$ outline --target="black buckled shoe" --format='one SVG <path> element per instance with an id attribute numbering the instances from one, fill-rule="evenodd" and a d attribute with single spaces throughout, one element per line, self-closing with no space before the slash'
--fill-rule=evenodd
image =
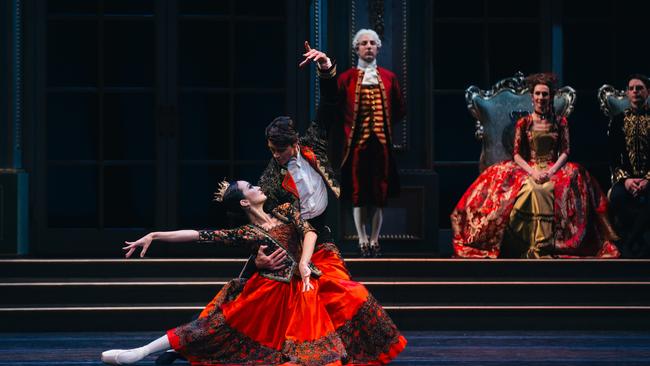
<path id="1" fill-rule="evenodd" d="M 375 258 L 380 257 L 381 257 L 381 252 L 380 247 L 378 241 L 370 241 L 369 246 L 369 248 L 370 256 Z"/>
<path id="2" fill-rule="evenodd" d="M 367 258 L 371 256 L 372 252 L 371 254 L 370 246 L 368 242 L 359 242 L 359 246 L 361 257 Z"/>

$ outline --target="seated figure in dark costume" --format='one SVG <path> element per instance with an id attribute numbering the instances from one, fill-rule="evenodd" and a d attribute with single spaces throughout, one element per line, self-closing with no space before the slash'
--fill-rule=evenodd
<path id="1" fill-rule="evenodd" d="M 610 168 L 612 175 L 612 189 L 610 195 L 610 203 L 617 231 L 621 237 L 620 246 L 623 256 L 629 258 L 650 257 L 650 188 L 648 182 L 650 178 L 650 109 L 646 103 L 649 93 L 650 80 L 645 76 L 636 74 L 628 77 L 626 91 L 630 106 L 623 112 L 613 117 L 610 123 L 609 130 Z"/>
<path id="2" fill-rule="evenodd" d="M 386 313 L 362 285 L 351 280 L 335 246 L 324 243 L 316 244 L 316 232 L 310 224 L 301 218 L 299 211 L 290 204 L 284 204 L 267 213 L 263 208 L 266 196 L 259 188 L 244 181 L 222 182 L 215 196 L 231 212 L 240 212 L 250 223 L 232 230 L 184 230 L 168 232 L 154 232 L 124 246 L 127 259 L 139 248 L 143 257 L 153 240 L 172 242 L 195 241 L 228 245 L 247 245 L 254 253 L 262 244 L 271 252 L 279 248 L 286 254 L 284 268 L 277 270 L 259 270 L 248 279 L 235 279 L 226 284 L 205 308 L 197 320 L 170 330 L 165 335 L 142 347 L 126 350 L 112 350 L 102 353 L 102 362 L 115 365 L 132 364 L 152 353 L 173 348 L 194 365 L 246 364 L 273 365 L 341 365 L 345 362 L 353 364 L 387 364 L 405 348 L 406 341 Z"/>
<path id="3" fill-rule="evenodd" d="M 513 159 L 495 164 L 484 170 L 463 195 L 451 215 L 455 256 L 473 258 L 495 258 L 499 257 L 532 258 L 612 257 L 619 257 L 619 251 L 612 241 L 618 239 L 607 218 L 607 199 L 594 178 L 581 166 L 567 161 L 569 154 L 569 129 L 567 119 L 555 115 L 551 106 L 555 91 L 555 77 L 551 74 L 535 74 L 527 78 L 528 88 L 532 95 L 534 112 L 518 120 L 515 127 Z"/>

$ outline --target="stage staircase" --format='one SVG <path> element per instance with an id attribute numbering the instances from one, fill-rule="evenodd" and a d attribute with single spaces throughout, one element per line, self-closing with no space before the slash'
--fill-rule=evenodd
<path id="1" fill-rule="evenodd" d="M 411 330 L 650 330 L 650 260 L 476 260 L 405 258 L 393 259 L 353 259 L 345 260 L 354 279 L 363 283 L 385 307 L 401 329 Z M 27 331 L 118 331 L 163 330 L 188 321 L 211 299 L 225 282 L 239 274 L 245 260 L 234 259 L 4 259 L 0 261 L 0 332 Z"/>

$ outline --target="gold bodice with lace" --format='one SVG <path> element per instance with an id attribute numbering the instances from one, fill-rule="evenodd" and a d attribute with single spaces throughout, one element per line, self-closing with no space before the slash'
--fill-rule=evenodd
<path id="1" fill-rule="evenodd" d="M 537 166 L 544 168 L 550 163 L 555 162 L 562 153 L 569 153 L 569 135 L 567 122 L 565 118 L 559 119 L 556 123 L 552 123 L 546 128 L 542 130 L 533 129 L 533 121 L 531 116 L 527 116 L 518 121 L 515 132 L 514 150 L 514 154 L 518 154 L 527 161 L 530 165 Z"/>
<path id="2" fill-rule="evenodd" d="M 550 131 L 550 128 L 545 130 L 532 130 L 530 133 L 531 161 L 540 168 L 545 168 L 549 162 L 552 162 L 556 160 L 558 156 L 557 151 L 557 147 L 558 133 Z"/>

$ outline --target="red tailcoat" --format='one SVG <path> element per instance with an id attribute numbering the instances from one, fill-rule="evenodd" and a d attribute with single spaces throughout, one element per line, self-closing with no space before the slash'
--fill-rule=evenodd
<path id="1" fill-rule="evenodd" d="M 355 67 L 346 71 L 338 76 L 338 87 L 340 106 L 340 110 L 343 111 L 344 141 L 344 148 L 341 166 L 345 163 L 350 152 L 355 129 L 355 125 L 358 114 L 361 83 L 362 83 L 364 72 Z M 406 114 L 404 102 L 398 80 L 397 76 L 392 72 L 381 67 L 377 67 L 379 78 L 379 85 L 381 92 L 385 114 L 385 126 L 389 147 L 392 145 L 391 127 L 394 122 L 399 122 Z"/>

